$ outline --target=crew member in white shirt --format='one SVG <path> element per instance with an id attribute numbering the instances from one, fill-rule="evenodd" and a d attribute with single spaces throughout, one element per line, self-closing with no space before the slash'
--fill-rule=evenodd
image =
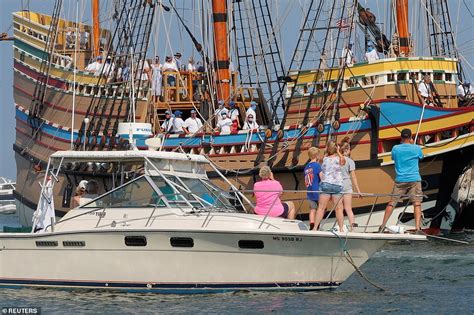
<path id="1" fill-rule="evenodd" d="M 165 62 L 162 67 L 162 71 L 163 73 L 170 72 L 178 72 L 178 69 L 176 64 L 171 56 L 167 56 L 166 55 Z M 175 86 L 176 84 L 176 78 L 175 74 L 168 74 L 167 78 L 167 82 L 169 86 Z"/>
<path id="2" fill-rule="evenodd" d="M 352 66 L 355 62 L 355 59 L 352 50 L 352 44 L 348 44 L 347 47 L 342 50 L 341 60 L 348 66 Z"/>
<path id="3" fill-rule="evenodd" d="M 426 105 L 430 106 L 434 106 L 435 105 L 434 101 L 434 97 L 435 91 L 433 91 L 431 81 L 430 75 L 425 75 L 422 80 L 419 84 L 418 89 L 418 93 L 420 97 Z"/>
<path id="4" fill-rule="evenodd" d="M 255 120 L 252 114 L 248 114 L 247 117 L 243 127 L 243 130 L 254 130 L 259 128 L 259 126 L 258 124 Z"/>
<path id="5" fill-rule="evenodd" d="M 182 112 L 178 110 L 174 112 L 174 118 L 172 119 L 173 123 L 173 125 L 172 132 L 175 134 L 179 134 L 184 133 L 183 127 L 184 123 L 183 119 L 181 118 L 182 114 Z"/>
<path id="6" fill-rule="evenodd" d="M 159 60 L 159 56 L 156 56 L 154 61 L 155 62 L 151 64 L 152 80 L 151 85 L 152 91 L 152 95 L 154 99 L 155 102 L 158 102 L 159 98 L 162 94 L 162 71 L 161 73 L 162 66 Z"/>
<path id="7" fill-rule="evenodd" d="M 191 72 L 195 72 L 197 69 L 195 65 L 193 57 L 190 57 L 188 61 L 187 71 Z"/>
<path id="8" fill-rule="evenodd" d="M 365 54 L 366 59 L 368 62 L 372 62 L 380 59 L 379 58 L 377 51 L 373 46 L 374 45 L 370 44 L 369 43 L 367 52 Z"/>
<path id="9" fill-rule="evenodd" d="M 230 109 L 228 113 L 229 118 L 230 118 L 233 123 L 236 121 L 237 129 L 240 129 L 241 127 L 239 119 L 239 109 L 234 105 L 236 105 L 234 101 L 230 101 L 229 104 Z"/>
<path id="10" fill-rule="evenodd" d="M 170 111 L 165 111 L 165 119 L 162 124 L 161 127 L 161 131 L 166 133 L 170 133 L 172 130 L 173 124 L 173 120 Z"/>
<path id="11" fill-rule="evenodd" d="M 459 84 L 457 88 L 457 93 L 459 106 L 465 106 L 469 105 L 471 100 L 474 95 L 474 87 L 472 86 L 471 85 L 469 81 L 465 81 L 464 83 L 459 83 Z"/>
<path id="12" fill-rule="evenodd" d="M 181 53 L 178 52 L 174 54 L 174 61 L 176 65 L 178 70 L 182 70 L 182 64 L 181 57 L 182 57 Z"/>
<path id="13" fill-rule="evenodd" d="M 222 116 L 222 118 L 217 124 L 217 126 L 216 131 L 220 131 L 220 133 L 230 133 L 231 131 L 232 122 L 230 118 L 228 118 L 227 113 L 228 112 L 222 112 L 220 116 Z"/>
<path id="14" fill-rule="evenodd" d="M 216 124 L 216 126 L 221 119 L 222 121 L 222 114 L 223 112 L 228 113 L 228 109 L 223 105 L 225 104 L 223 100 L 219 100 L 218 103 L 218 107 L 215 112 Z"/>
<path id="15" fill-rule="evenodd" d="M 197 132 L 201 129 L 203 125 L 201 121 L 197 116 L 197 113 L 195 109 L 191 110 L 191 117 L 188 118 L 184 121 L 183 130 L 186 134 L 193 134 Z"/>
<path id="16" fill-rule="evenodd" d="M 103 59 L 101 55 L 99 55 L 94 62 L 90 63 L 85 69 L 85 70 L 94 74 L 94 76 L 98 76 L 100 75 L 100 71 L 102 67 L 102 59 Z"/>
<path id="17" fill-rule="evenodd" d="M 255 119 L 256 117 L 256 111 L 257 103 L 255 101 L 251 101 L 250 103 L 250 107 L 247 109 L 246 114 L 246 121 L 248 116 L 249 118 L 249 115 L 252 115 Z"/>

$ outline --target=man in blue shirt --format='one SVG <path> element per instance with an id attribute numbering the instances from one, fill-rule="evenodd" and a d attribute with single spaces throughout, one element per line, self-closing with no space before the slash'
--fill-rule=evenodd
<path id="1" fill-rule="evenodd" d="M 421 178 L 418 164 L 419 160 L 423 158 L 423 154 L 421 148 L 413 143 L 411 129 L 403 129 L 401 132 L 401 144 L 394 146 L 392 150 L 392 158 L 394 162 L 396 175 L 394 187 L 392 191 L 392 195 L 409 195 L 409 198 L 413 205 L 414 209 L 415 224 L 416 232 L 420 234 L 421 212 L 421 204 L 422 198 Z M 383 231 L 388 220 L 392 213 L 395 206 L 400 197 L 396 196 L 392 196 L 386 208 L 382 225 L 379 231 Z"/>
<path id="2" fill-rule="evenodd" d="M 319 193 L 315 191 L 319 191 L 319 182 L 320 180 L 319 175 L 322 170 L 320 164 L 318 163 L 319 157 L 319 149 L 315 147 L 311 147 L 308 151 L 308 155 L 310 162 L 306 166 L 304 170 L 305 180 L 305 184 L 307 188 L 307 198 L 310 204 L 310 213 L 309 217 L 310 221 L 310 230 L 313 230 L 315 227 L 315 220 L 316 210 L 318 207 Z"/>

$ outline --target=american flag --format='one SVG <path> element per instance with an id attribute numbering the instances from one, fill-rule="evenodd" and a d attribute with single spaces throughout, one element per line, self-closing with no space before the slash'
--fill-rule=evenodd
<path id="1" fill-rule="evenodd" d="M 336 27 L 337 27 L 342 30 L 348 30 L 350 27 L 349 18 L 345 18 L 338 20 L 336 23 Z"/>

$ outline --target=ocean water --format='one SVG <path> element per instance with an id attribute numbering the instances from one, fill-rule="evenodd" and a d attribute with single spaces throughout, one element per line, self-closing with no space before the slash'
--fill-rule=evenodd
<path id="1" fill-rule="evenodd" d="M 372 281 L 385 289 L 384 291 L 376 289 L 355 273 L 339 289 L 298 293 L 286 292 L 242 292 L 223 294 L 178 296 L 180 295 L 136 294 L 111 292 L 55 290 L 51 289 L 0 289 L 0 308 L 5 307 L 41 307 L 42 314 L 56 313 L 61 314 L 97 313 L 112 314 L 146 314 L 195 313 L 230 314 L 269 313 L 316 314 L 474 314 L 474 235 L 459 235 L 455 238 L 468 241 L 470 245 L 462 245 L 441 241 L 435 241 L 413 244 L 389 244 L 360 269 Z M 17 221 L 15 216 L 0 216 L 0 225 L 14 225 Z"/>

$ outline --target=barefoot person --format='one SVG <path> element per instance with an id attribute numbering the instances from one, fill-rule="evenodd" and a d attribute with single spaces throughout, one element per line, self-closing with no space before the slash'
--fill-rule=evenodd
<path id="1" fill-rule="evenodd" d="M 350 157 L 351 150 L 349 142 L 342 142 L 341 145 L 341 151 L 346 161 L 345 165 L 342 167 L 343 187 L 343 204 L 344 210 L 349 220 L 350 226 L 350 231 L 355 225 L 355 220 L 352 208 L 353 187 L 360 195 L 360 190 L 355 172 L 355 163 Z"/>
<path id="2" fill-rule="evenodd" d="M 341 153 L 338 146 L 331 140 L 327 145 L 327 156 L 323 158 L 322 171 L 320 174 L 321 182 L 320 186 L 321 192 L 319 198 L 319 203 L 315 218 L 314 229 L 319 230 L 319 225 L 323 218 L 329 200 L 331 199 L 336 206 L 335 207 L 336 219 L 339 227 L 339 231 L 343 231 L 343 223 L 344 219 L 343 206 L 341 200 L 341 193 L 343 189 L 342 168 L 345 164 L 345 158 Z"/>
<path id="3" fill-rule="evenodd" d="M 411 129 L 403 129 L 401 132 L 401 144 L 394 146 L 392 150 L 392 158 L 394 162 L 396 175 L 395 182 L 392 192 L 393 195 L 410 195 L 409 198 L 412 203 L 414 208 L 415 226 L 416 232 L 421 232 L 420 228 L 421 220 L 421 204 L 422 198 L 421 177 L 419 171 L 419 161 L 424 157 L 421 148 L 417 145 L 413 144 Z M 392 196 L 386 208 L 382 224 L 379 229 L 379 233 L 383 231 L 388 221 L 399 198 L 396 196 Z"/>
<path id="4" fill-rule="evenodd" d="M 316 210 L 318 207 L 319 193 L 318 193 L 320 180 L 319 175 L 322 171 L 321 167 L 319 163 L 319 149 L 315 147 L 311 147 L 308 151 L 308 155 L 310 162 L 305 166 L 304 173 L 305 179 L 305 183 L 307 190 L 307 198 L 309 202 L 310 206 L 309 220 L 310 224 L 310 230 L 314 230 L 314 224 L 315 220 Z"/>
<path id="5" fill-rule="evenodd" d="M 283 190 L 282 186 L 278 181 L 274 180 L 273 174 L 269 166 L 264 166 L 259 170 L 259 175 L 262 180 L 255 183 L 254 186 L 254 194 L 256 198 L 256 205 L 254 210 L 256 214 L 265 216 L 266 215 L 273 217 L 279 217 L 293 219 L 296 217 L 296 209 L 292 201 L 284 202 L 280 201 L 280 196 Z"/>

